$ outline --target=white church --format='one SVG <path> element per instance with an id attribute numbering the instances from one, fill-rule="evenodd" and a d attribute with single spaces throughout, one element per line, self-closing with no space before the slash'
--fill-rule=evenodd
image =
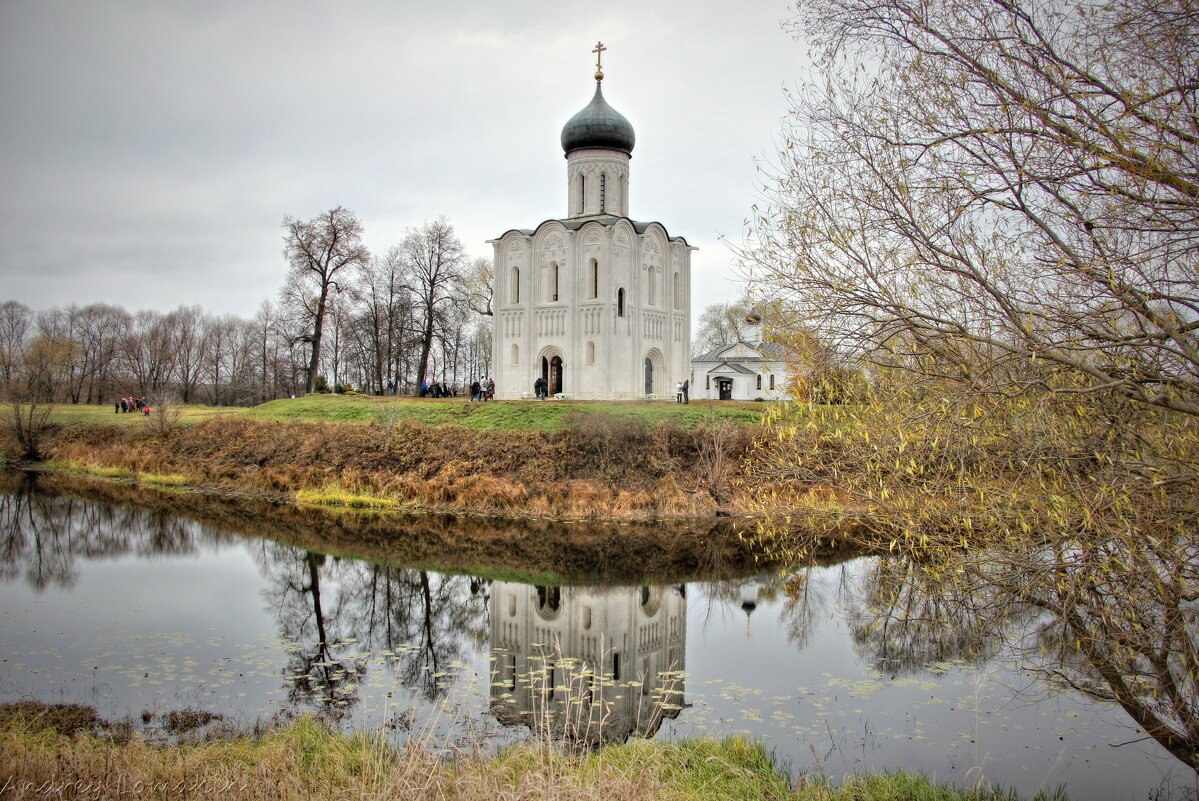
<path id="1" fill-rule="evenodd" d="M 533 229 L 513 229 L 494 240 L 494 289 L 493 374 L 498 398 L 511 399 L 531 395 L 536 378 L 546 379 L 549 395 L 585 399 L 636 399 L 651 395 L 673 398 L 675 383 L 690 375 L 690 254 L 693 249 L 684 238 L 671 235 L 661 223 L 631 220 L 628 205 L 631 155 L 635 144 L 635 132 L 626 118 L 606 103 L 601 90 L 603 74 L 598 57 L 593 100 L 566 123 L 560 136 L 567 167 L 567 216 L 542 222 Z M 594 52 L 600 57 L 604 49 L 600 43 Z"/>

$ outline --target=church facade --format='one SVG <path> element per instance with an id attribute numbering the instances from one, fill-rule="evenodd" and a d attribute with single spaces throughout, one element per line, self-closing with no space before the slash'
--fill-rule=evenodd
<path id="1" fill-rule="evenodd" d="M 494 248 L 493 345 L 492 372 L 500 399 L 532 396 L 536 379 L 545 379 L 550 396 L 592 399 L 635 399 L 651 395 L 673 397 L 675 383 L 690 373 L 690 247 L 684 238 L 671 235 L 661 223 L 631 220 L 628 205 L 631 155 L 636 138 L 630 122 L 606 103 L 601 90 L 603 74 L 597 69 L 594 99 L 564 125 L 560 140 L 566 158 L 567 216 L 542 222 L 533 229 L 512 229 L 490 242 Z"/>

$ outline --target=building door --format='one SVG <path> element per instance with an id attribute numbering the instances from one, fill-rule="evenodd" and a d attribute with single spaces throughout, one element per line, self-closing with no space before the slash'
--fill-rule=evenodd
<path id="1" fill-rule="evenodd" d="M 549 387 L 549 394 L 553 395 L 564 392 L 563 383 L 563 364 L 562 359 L 556 355 L 549 360 L 549 374 L 547 379 Z"/>
<path id="2" fill-rule="evenodd" d="M 654 391 L 653 386 L 653 364 L 650 358 L 647 357 L 644 361 L 644 391 L 646 395 L 653 394 Z"/>
<path id="3" fill-rule="evenodd" d="M 732 400 L 733 390 L 733 380 L 726 378 L 717 378 L 718 392 L 718 396 L 719 400 Z"/>

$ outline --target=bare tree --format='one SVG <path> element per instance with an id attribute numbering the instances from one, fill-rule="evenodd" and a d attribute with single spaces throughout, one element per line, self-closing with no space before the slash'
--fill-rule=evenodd
<path id="1" fill-rule="evenodd" d="M 493 316 L 492 306 L 494 293 L 494 273 L 493 266 L 490 260 L 483 258 L 478 258 L 473 261 L 467 270 L 463 280 L 466 303 L 470 310 L 479 315 L 486 316 Z"/>
<path id="2" fill-rule="evenodd" d="M 356 288 L 359 307 L 358 323 L 355 329 L 365 361 L 364 367 L 370 383 L 379 392 L 395 391 L 399 382 L 401 354 L 406 334 L 412 323 L 412 291 L 406 281 L 402 249 L 393 246 L 385 256 L 373 259 Z"/>
<path id="3" fill-rule="evenodd" d="M 134 385 L 138 394 L 143 395 L 152 393 L 167 385 L 174 370 L 175 351 L 170 325 L 164 316 L 154 311 L 140 311 L 134 317 L 134 323 L 129 333 L 122 338 L 120 346 L 123 361 L 130 380 Z"/>
<path id="4" fill-rule="evenodd" d="M 291 269 L 283 293 L 302 313 L 305 329 L 299 338 L 311 345 L 306 375 L 305 392 L 313 392 L 319 370 L 326 312 L 330 290 L 340 290 L 339 273 L 353 271 L 367 264 L 370 255 L 361 241 L 363 230 L 361 223 L 353 213 L 339 206 L 306 221 L 288 217 L 284 219 L 285 237 L 284 255 Z"/>
<path id="5" fill-rule="evenodd" d="M 732 344 L 742 340 L 748 327 L 746 319 L 753 306 L 752 300 L 747 295 L 737 300 L 709 305 L 701 312 L 693 345 L 693 356 L 697 356 L 723 345 Z"/>
<path id="6" fill-rule="evenodd" d="M 73 364 L 77 358 L 77 344 L 69 338 L 53 339 L 40 335 L 33 338 L 21 353 L 17 372 L 5 388 L 6 422 L 26 458 L 37 459 L 41 457 L 41 443 L 48 426 L 48 418 L 54 407 L 55 399 L 63 393 Z"/>
<path id="7" fill-rule="evenodd" d="M 913 0 L 801 0 L 795 30 L 821 52 L 822 81 L 792 98 L 792 118 L 768 188 L 769 206 L 756 212 L 744 258 L 757 278 L 789 301 L 833 343 L 849 345 L 878 362 L 936 378 L 1012 390 L 1115 394 L 1158 407 L 1199 416 L 1199 106 L 1195 66 L 1199 58 L 1199 15 L 1190 4 L 1134 0 L 1071 3 L 995 0 L 930 3 Z"/>
<path id="8" fill-rule="evenodd" d="M 449 222 L 443 217 L 417 228 L 410 228 L 400 246 L 407 272 L 412 277 L 416 299 L 420 345 L 416 381 L 418 386 L 425 380 L 440 313 L 444 307 L 461 298 L 465 257 L 462 246 Z"/>
<path id="9" fill-rule="evenodd" d="M 182 306 L 166 315 L 164 321 L 172 341 L 173 365 L 181 400 L 184 404 L 192 402 L 192 396 L 200 381 L 203 367 L 203 331 L 206 324 L 205 315 L 199 306 Z"/>
<path id="10" fill-rule="evenodd" d="M 0 305 L 0 380 L 5 386 L 13 381 L 19 369 L 21 356 L 24 352 L 33 324 L 33 314 L 30 308 L 15 301 L 7 301 Z"/>

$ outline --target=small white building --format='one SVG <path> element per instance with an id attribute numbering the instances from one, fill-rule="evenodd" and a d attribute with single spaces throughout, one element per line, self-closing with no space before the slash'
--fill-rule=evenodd
<path id="1" fill-rule="evenodd" d="M 752 312 L 746 319 L 748 326 L 742 340 L 718 347 L 692 359 L 689 397 L 695 399 L 754 401 L 759 399 L 768 401 L 789 399 L 790 371 L 795 367 L 788 351 L 783 345 L 764 341 L 760 316 Z"/>
<path id="2" fill-rule="evenodd" d="M 545 378 L 549 393 L 589 399 L 634 399 L 650 394 L 673 396 L 675 384 L 688 374 L 690 349 L 690 308 L 691 248 L 682 237 L 672 236 L 660 222 L 640 222 L 629 218 L 629 167 L 636 134 L 626 118 L 606 103 L 601 90 L 602 72 L 597 70 L 594 99 L 566 123 L 560 136 L 567 167 L 567 217 L 547 220 L 531 229 L 512 229 L 494 240 L 493 367 L 497 396 L 508 400 L 532 393 L 535 379 Z"/>

